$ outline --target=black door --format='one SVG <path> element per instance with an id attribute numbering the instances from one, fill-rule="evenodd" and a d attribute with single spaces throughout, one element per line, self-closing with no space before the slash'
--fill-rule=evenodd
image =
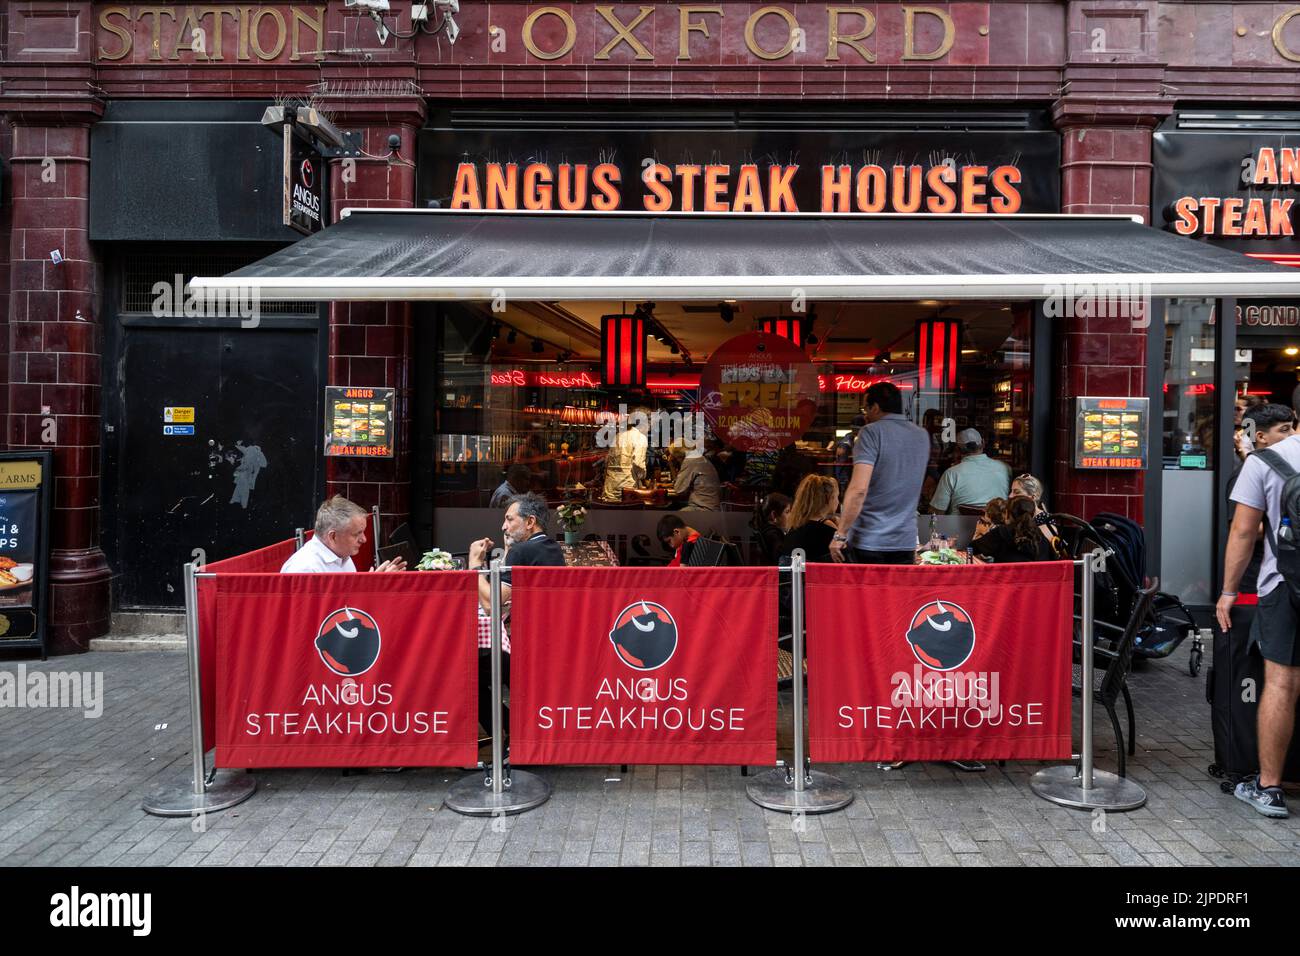
<path id="1" fill-rule="evenodd" d="M 323 481 L 321 458 L 322 340 L 319 315 L 262 315 L 256 328 L 241 328 L 237 320 L 125 314 L 112 319 L 108 354 L 118 357 L 106 376 L 105 403 L 105 549 L 116 575 L 118 607 L 183 607 L 182 566 L 190 560 L 215 561 L 291 537 L 296 527 L 309 526 Z M 167 409 L 193 409 L 193 421 L 165 422 Z"/>

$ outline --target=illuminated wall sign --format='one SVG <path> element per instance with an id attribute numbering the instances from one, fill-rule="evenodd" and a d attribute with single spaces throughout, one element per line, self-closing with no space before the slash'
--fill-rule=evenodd
<path id="1" fill-rule="evenodd" d="M 325 456 L 330 457 L 392 457 L 394 453 L 394 388 L 347 387 L 331 386 L 326 388 Z"/>
<path id="2" fill-rule="evenodd" d="M 1154 175 L 1152 184 L 1153 224 L 1179 235 L 1203 238 L 1239 251 L 1265 255 L 1298 253 L 1296 241 L 1297 201 L 1300 197 L 1300 136 L 1261 133 L 1160 131 L 1153 136 Z"/>
<path id="3" fill-rule="evenodd" d="M 821 212 L 1014 214 L 1059 212 L 1059 136 L 1049 131 L 780 131 L 497 130 L 437 129 L 421 132 L 418 203 L 435 200 L 452 209 L 593 212 L 623 211 L 745 213 Z"/>
<path id="4" fill-rule="evenodd" d="M 1149 399 L 1129 397 L 1077 397 L 1074 467 L 1087 470 L 1110 469 L 1142 470 L 1146 467 Z"/>
<path id="5" fill-rule="evenodd" d="M 900 382 L 885 376 L 871 378 L 851 373 L 837 373 L 833 374 L 818 374 L 818 389 L 823 392 L 830 391 L 837 393 L 865 393 L 870 386 L 879 382 L 892 382 L 901 390 L 913 389 L 913 384 L 909 382 Z"/>
<path id="6" fill-rule="evenodd" d="M 601 383 L 590 372 L 556 373 L 542 373 L 516 369 L 490 373 L 490 384 L 494 386 L 513 387 L 544 387 L 566 389 L 601 389 Z"/>

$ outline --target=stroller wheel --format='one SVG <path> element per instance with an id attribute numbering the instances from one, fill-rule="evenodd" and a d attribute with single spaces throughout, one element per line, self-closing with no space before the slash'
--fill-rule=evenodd
<path id="1" fill-rule="evenodd" d="M 1200 671 L 1203 658 L 1203 651 L 1201 647 L 1197 646 L 1193 646 L 1190 651 L 1189 658 L 1189 669 L 1191 676 L 1196 677 Z"/>

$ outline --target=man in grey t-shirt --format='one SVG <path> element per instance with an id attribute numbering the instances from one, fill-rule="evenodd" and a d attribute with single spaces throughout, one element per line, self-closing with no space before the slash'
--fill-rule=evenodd
<path id="1" fill-rule="evenodd" d="M 865 400 L 867 424 L 861 429 L 854 447 L 852 475 L 844 497 L 840 520 L 830 548 L 833 560 L 883 564 L 912 564 L 917 543 L 916 514 L 921 489 L 930 454 L 929 434 L 902 416 L 902 396 L 894 384 L 880 381 L 867 390 Z"/>
<path id="2" fill-rule="evenodd" d="M 1287 817 L 1288 813 L 1281 787 L 1281 776 L 1294 727 L 1296 703 L 1300 695 L 1300 644 L 1296 641 L 1300 623 L 1300 602 L 1279 573 L 1274 542 L 1281 523 L 1281 497 L 1285 479 L 1256 452 L 1245 460 L 1230 496 L 1236 504 L 1224 560 L 1224 585 L 1216 607 L 1216 617 L 1223 631 L 1231 632 L 1231 617 L 1241 577 L 1250 559 L 1262 520 L 1266 528 L 1264 555 L 1258 578 L 1258 606 L 1250 636 L 1258 642 L 1265 664 L 1264 686 L 1257 709 L 1260 773 L 1242 780 L 1233 792 L 1267 817 Z M 1268 449 L 1296 471 L 1300 471 L 1300 435 L 1280 440 Z"/>

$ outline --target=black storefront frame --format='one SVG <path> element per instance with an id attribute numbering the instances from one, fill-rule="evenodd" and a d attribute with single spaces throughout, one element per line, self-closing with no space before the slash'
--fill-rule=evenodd
<path id="1" fill-rule="evenodd" d="M 1236 297 L 1221 297 L 1210 300 L 1215 330 L 1214 356 L 1215 374 L 1214 404 L 1215 438 L 1213 497 L 1210 513 L 1213 528 L 1210 589 L 1211 595 L 1217 595 L 1223 580 L 1223 563 L 1228 537 L 1228 486 L 1236 465 L 1233 413 L 1235 401 Z M 1167 299 L 1155 298 L 1151 303 L 1147 342 L 1147 391 L 1151 412 L 1148 422 L 1150 454 L 1144 489 L 1144 535 L 1147 575 L 1154 579 L 1161 575 L 1161 552 L 1164 457 L 1164 398 L 1166 317 Z"/>

